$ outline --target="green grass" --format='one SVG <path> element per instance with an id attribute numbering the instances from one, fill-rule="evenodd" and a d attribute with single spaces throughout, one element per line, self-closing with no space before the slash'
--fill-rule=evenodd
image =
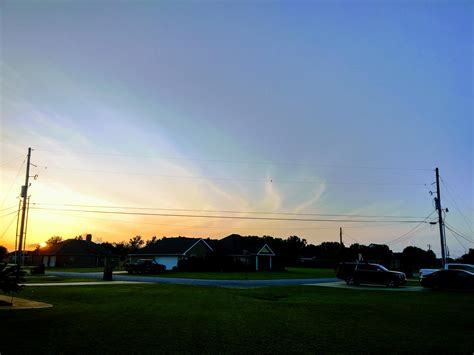
<path id="1" fill-rule="evenodd" d="M 21 297 L 54 304 L 54 308 L 1 313 L 2 323 L 0 353 L 122 353 L 205 352 L 210 353 L 365 352 L 417 352 L 448 353 L 459 352 L 472 353 L 474 349 L 474 324 L 471 319 L 474 312 L 474 294 L 443 292 L 394 292 L 351 290 L 304 286 L 296 287 L 277 287 L 253 289 L 230 289 L 207 287 L 149 284 L 131 285 L 28 288 L 21 292 Z"/>
<path id="2" fill-rule="evenodd" d="M 104 267 L 87 267 L 81 268 L 55 267 L 50 267 L 46 268 L 46 271 L 50 271 L 55 272 L 53 271 L 60 272 L 76 272 L 81 273 L 98 272 L 102 272 L 104 271 Z"/>
<path id="3" fill-rule="evenodd" d="M 54 283 L 75 282 L 84 282 L 99 281 L 96 279 L 87 278 L 69 277 L 63 276 L 43 275 L 34 275 L 30 276 L 25 276 L 24 279 L 25 279 L 24 283 Z"/>
<path id="4" fill-rule="evenodd" d="M 168 271 L 156 276 L 164 277 L 181 278 L 205 279 L 228 280 L 243 280 L 247 278 L 250 280 L 283 279 L 293 279 L 316 278 L 331 278 L 335 277 L 335 271 L 332 269 L 317 269 L 303 268 L 287 267 L 285 271 L 265 272 L 247 272 L 249 273 L 241 272 L 176 272 Z"/>

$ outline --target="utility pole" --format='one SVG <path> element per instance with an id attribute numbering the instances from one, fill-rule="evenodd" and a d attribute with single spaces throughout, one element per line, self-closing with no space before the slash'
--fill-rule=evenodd
<path id="1" fill-rule="evenodd" d="M 343 245 L 343 238 L 342 227 L 340 227 L 340 244 Z"/>
<path id="2" fill-rule="evenodd" d="M 28 150 L 26 169 L 25 184 L 21 189 L 22 207 L 22 211 L 20 229 L 18 248 L 17 265 L 17 269 L 20 270 L 21 265 L 23 262 L 23 251 L 22 253 L 23 246 L 23 240 L 25 231 L 25 227 L 26 215 L 28 195 L 29 179 L 30 160 L 31 156 L 31 146 Z"/>
<path id="3" fill-rule="evenodd" d="M 444 224 L 442 215 L 441 198 L 440 193 L 439 174 L 439 170 L 440 169 L 436 168 L 436 178 L 437 196 L 435 199 L 436 208 L 438 212 L 438 222 L 440 234 L 441 250 L 442 264 L 442 268 L 445 268 L 446 262 L 446 244 L 444 230 Z"/>

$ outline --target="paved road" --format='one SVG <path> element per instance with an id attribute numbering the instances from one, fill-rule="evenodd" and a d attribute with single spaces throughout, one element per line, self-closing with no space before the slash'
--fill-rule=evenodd
<path id="1" fill-rule="evenodd" d="M 211 286 L 222 287 L 245 288 L 250 288 L 270 286 L 276 286 L 299 285 L 333 282 L 338 280 L 334 278 L 322 278 L 300 279 L 289 279 L 267 280 L 219 280 L 197 279 L 175 278 L 171 278 L 155 276 L 139 276 L 124 274 L 117 274 L 113 273 L 113 281 L 133 281 L 155 283 L 189 285 Z M 103 272 L 95 273 L 56 272 L 48 271 L 47 270 L 46 275 L 62 276 L 82 278 L 102 279 Z"/>
<path id="2" fill-rule="evenodd" d="M 319 283 L 314 285 L 315 286 L 338 288 L 354 290 L 364 290 L 387 291 L 400 291 L 421 292 L 426 292 L 430 290 L 420 286 L 401 286 L 397 288 L 390 288 L 383 285 L 348 285 L 343 281 L 335 281 L 337 282 Z M 308 285 L 313 286 L 313 283 Z"/>

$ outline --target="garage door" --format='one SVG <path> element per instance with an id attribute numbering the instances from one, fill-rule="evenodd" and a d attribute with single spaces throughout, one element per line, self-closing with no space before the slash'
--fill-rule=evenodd
<path id="1" fill-rule="evenodd" d="M 161 256 L 159 257 L 155 257 L 155 261 L 158 263 L 166 266 L 166 270 L 172 270 L 173 267 L 177 266 L 178 258 L 174 256 Z"/>

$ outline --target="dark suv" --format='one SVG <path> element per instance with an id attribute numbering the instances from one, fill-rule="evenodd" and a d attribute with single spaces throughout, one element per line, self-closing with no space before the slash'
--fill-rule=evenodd
<path id="1" fill-rule="evenodd" d="M 401 272 L 390 271 L 383 266 L 378 264 L 348 262 L 339 264 L 336 277 L 345 281 L 349 285 L 358 285 L 359 283 L 378 284 L 382 284 L 391 287 L 397 287 L 406 283 L 406 275 Z"/>

